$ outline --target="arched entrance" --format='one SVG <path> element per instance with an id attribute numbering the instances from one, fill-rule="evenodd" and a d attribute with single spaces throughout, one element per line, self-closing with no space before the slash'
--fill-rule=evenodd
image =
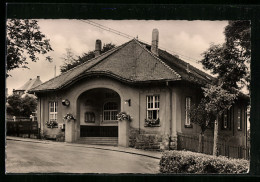
<path id="1" fill-rule="evenodd" d="M 79 138 L 92 137 L 118 137 L 118 124 L 116 115 L 120 112 L 121 105 L 121 101 L 120 97 L 118 93 L 111 89 L 105 88 L 96 88 L 85 91 L 78 98 L 78 105 L 79 127 L 80 131 Z"/>

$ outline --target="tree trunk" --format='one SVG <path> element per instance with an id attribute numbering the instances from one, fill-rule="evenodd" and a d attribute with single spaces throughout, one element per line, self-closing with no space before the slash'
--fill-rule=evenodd
<path id="1" fill-rule="evenodd" d="M 204 133 L 200 133 L 199 138 L 199 142 L 198 151 L 199 153 L 203 153 L 204 143 L 203 139 L 204 141 Z"/>
<path id="2" fill-rule="evenodd" d="M 215 121 L 214 130 L 214 136 L 213 151 L 213 156 L 217 156 L 217 152 L 218 148 L 217 149 L 218 137 L 218 122 L 219 118 L 217 114 L 217 117 Z"/>

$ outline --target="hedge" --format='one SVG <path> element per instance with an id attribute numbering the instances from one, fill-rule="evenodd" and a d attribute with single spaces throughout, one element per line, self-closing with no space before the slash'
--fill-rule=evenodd
<path id="1" fill-rule="evenodd" d="M 249 161 L 241 159 L 231 159 L 226 157 L 220 156 L 216 157 L 209 155 L 198 153 L 186 151 L 166 151 L 168 152 L 164 152 L 160 160 L 160 172 L 163 173 L 197 173 L 201 174 L 205 173 L 209 174 L 210 173 L 220 173 L 218 174 L 229 173 L 235 174 L 242 173 L 247 173 L 247 172 L 249 168 Z"/>

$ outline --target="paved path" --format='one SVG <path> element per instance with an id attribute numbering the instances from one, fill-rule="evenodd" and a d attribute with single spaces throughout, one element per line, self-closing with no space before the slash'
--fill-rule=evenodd
<path id="1" fill-rule="evenodd" d="M 153 173 L 159 173 L 159 158 L 161 154 L 157 152 L 142 151 L 134 149 L 116 147 L 102 146 L 94 146 L 78 144 L 71 144 L 55 142 L 49 142 L 27 139 L 22 140 L 14 138 L 8 138 L 7 143 L 6 152 L 7 156 L 6 163 L 6 169 L 7 173 L 27 173 L 31 172 L 36 173 L 140 173 L 144 174 Z"/>

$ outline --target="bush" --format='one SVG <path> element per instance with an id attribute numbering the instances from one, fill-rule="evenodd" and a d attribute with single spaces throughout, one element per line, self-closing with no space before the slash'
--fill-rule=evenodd
<path id="1" fill-rule="evenodd" d="M 216 157 L 209 155 L 198 153 L 191 152 L 187 151 L 168 151 L 163 153 L 163 155 L 160 160 L 160 172 L 163 173 L 231 173 L 236 174 L 241 173 L 245 173 L 248 171 L 249 165 L 249 161 L 241 159 L 231 159 L 226 157 L 220 156 Z"/>

